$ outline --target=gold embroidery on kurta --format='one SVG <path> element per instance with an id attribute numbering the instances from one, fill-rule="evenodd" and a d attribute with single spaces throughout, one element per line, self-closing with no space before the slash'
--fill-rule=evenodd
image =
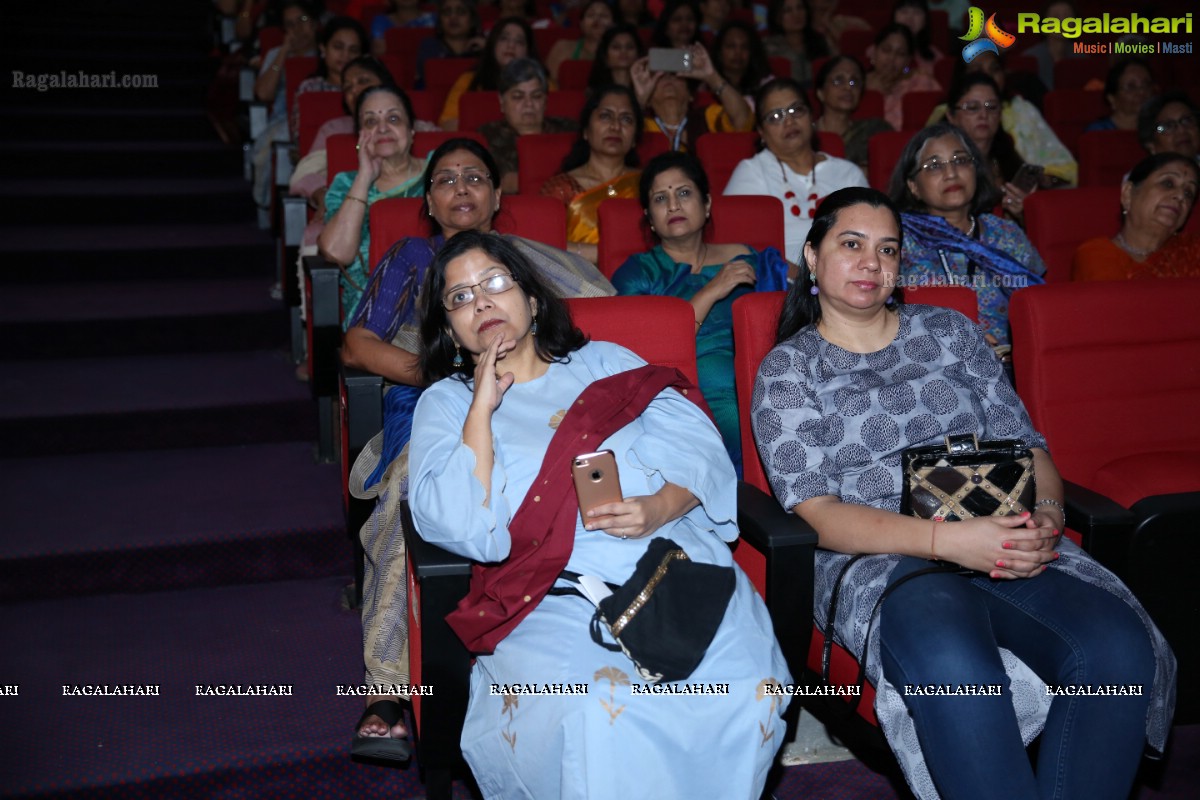
<path id="1" fill-rule="evenodd" d="M 548 423 L 550 428 L 556 430 L 560 424 L 565 414 L 565 410 L 560 409 L 552 415 Z"/>
<path id="2" fill-rule="evenodd" d="M 630 686 L 630 680 L 628 674 L 616 667 L 608 666 L 597 670 L 594 675 L 594 681 L 599 682 L 605 680 L 609 681 L 610 691 L 610 697 L 609 702 L 599 698 L 600 705 L 610 714 L 610 725 L 614 724 L 616 719 L 624 710 L 626 706 L 624 704 L 617 706 L 615 702 L 615 690 L 617 686 Z"/>
<path id="3" fill-rule="evenodd" d="M 511 749 L 515 754 L 517 732 L 512 729 L 513 718 L 515 711 L 519 704 L 519 697 L 514 694 L 505 694 L 503 697 L 503 705 L 501 713 L 508 716 L 508 720 L 505 725 L 505 729 L 501 731 L 501 735 L 509 744 Z"/>
<path id="4" fill-rule="evenodd" d="M 776 713 L 776 708 L 782 705 L 782 686 L 778 680 L 773 677 L 768 677 L 758 684 L 756 692 L 756 701 L 761 701 L 769 696 L 770 702 L 765 722 L 758 722 L 762 738 L 759 747 L 765 746 L 774 736 L 773 718 Z M 771 687 L 772 691 L 768 692 L 768 687 Z"/>

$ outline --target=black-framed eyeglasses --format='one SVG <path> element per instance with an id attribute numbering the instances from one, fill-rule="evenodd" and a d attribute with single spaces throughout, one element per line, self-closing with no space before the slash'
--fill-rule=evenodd
<path id="1" fill-rule="evenodd" d="M 974 114 L 983 111 L 988 115 L 999 114 L 1002 107 L 999 102 L 994 103 L 989 101 L 984 102 L 970 101 L 956 106 L 959 111 L 970 114 Z"/>
<path id="2" fill-rule="evenodd" d="M 934 159 L 918 166 L 917 172 L 926 171 L 932 174 L 939 174 L 944 170 L 951 166 L 958 168 L 975 168 L 976 162 L 972 156 L 959 154 L 954 156 L 947 160 Z"/>
<path id="3" fill-rule="evenodd" d="M 1171 120 L 1164 120 L 1155 127 L 1155 131 L 1159 134 L 1170 134 L 1178 127 L 1187 130 L 1194 130 L 1197 126 L 1197 119 L 1195 115 L 1186 115 L 1177 119 Z"/>
<path id="4" fill-rule="evenodd" d="M 473 303 L 476 298 L 475 288 L 479 288 L 486 295 L 497 295 L 510 290 L 516 285 L 517 281 L 513 276 L 506 273 L 497 273 L 486 278 L 482 281 L 466 286 L 454 288 L 443 295 L 442 300 L 443 307 L 448 311 L 453 311 Z"/>
<path id="5" fill-rule="evenodd" d="M 786 119 L 800 119 L 808 115 L 810 111 L 806 104 L 802 102 L 797 102 L 785 108 L 776 109 L 766 113 L 762 119 L 763 124 L 778 125 L 783 124 Z"/>
<path id="6" fill-rule="evenodd" d="M 491 176 L 488 172 L 477 170 L 465 170 L 461 172 L 442 171 L 434 174 L 432 181 L 434 188 L 454 188 L 460 178 L 470 187 L 478 187 L 488 182 Z"/>

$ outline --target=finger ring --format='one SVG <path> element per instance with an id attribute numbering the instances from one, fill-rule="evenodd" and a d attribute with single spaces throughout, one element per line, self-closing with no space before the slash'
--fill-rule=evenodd
<path id="1" fill-rule="evenodd" d="M 627 540 L 629 538 L 628 535 L 621 535 L 621 537 L 619 537 L 623 540 Z"/>

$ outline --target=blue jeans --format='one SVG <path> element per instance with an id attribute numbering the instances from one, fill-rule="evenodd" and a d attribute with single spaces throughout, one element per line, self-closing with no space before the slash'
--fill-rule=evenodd
<path id="1" fill-rule="evenodd" d="M 913 720 L 927 765 L 942 798 L 1015 800 L 1019 798 L 1126 798 L 1135 777 L 1142 752 L 1155 662 L 1148 633 L 1134 611 L 1116 596 L 1050 568 L 1038 577 L 1006 581 L 939 573 L 919 576 L 893 591 L 880 609 L 880 646 L 883 675 L 901 692 Z M 999 647 L 1008 648 L 1050 686 L 1142 685 L 1142 696 L 1056 696 L 1052 702 L 1034 768 L 1022 743 Z M 1001 696 L 918 695 L 905 693 L 905 685 L 946 685 L 1001 685 Z M 926 560 L 911 557 L 901 560 L 890 580 L 930 564 Z"/>

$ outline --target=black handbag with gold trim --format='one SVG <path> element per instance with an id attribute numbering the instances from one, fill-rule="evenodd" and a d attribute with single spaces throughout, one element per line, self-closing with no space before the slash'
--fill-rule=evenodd
<path id="1" fill-rule="evenodd" d="M 901 455 L 903 475 L 901 514 L 939 521 L 956 521 L 979 516 L 1004 516 L 1031 511 L 1035 496 L 1035 477 L 1032 452 L 1017 440 L 980 440 L 973 434 L 945 436 L 945 444 L 905 449 Z"/>

